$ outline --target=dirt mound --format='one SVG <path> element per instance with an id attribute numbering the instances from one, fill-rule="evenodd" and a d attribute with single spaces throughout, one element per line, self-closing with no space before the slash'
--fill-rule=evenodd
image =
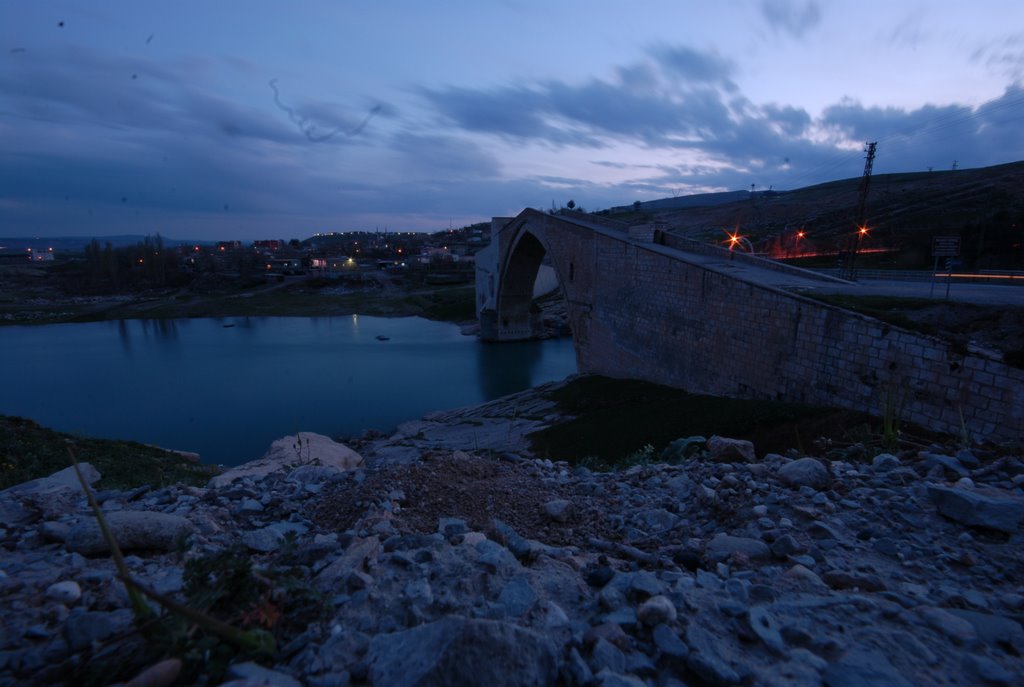
<path id="1" fill-rule="evenodd" d="M 392 499 L 400 503 L 401 508 L 385 517 L 400 534 L 430 534 L 438 531 L 440 517 L 462 518 L 471 530 L 491 532 L 495 518 L 507 524 L 522 536 L 560 547 L 592 537 L 605 537 L 611 534 L 602 514 L 609 502 L 600 495 L 593 495 L 583 501 L 567 485 L 552 481 L 531 461 L 511 462 L 456 452 L 425 454 L 420 462 L 409 465 L 384 465 L 368 469 L 362 482 L 344 482 L 322 496 L 311 518 L 322 527 L 342 531 L 355 528 L 368 509 Z M 565 515 L 563 522 L 556 522 L 545 514 L 544 505 L 550 500 L 572 498 L 577 507 Z M 362 526 L 372 526 L 372 522 L 363 519 Z"/>

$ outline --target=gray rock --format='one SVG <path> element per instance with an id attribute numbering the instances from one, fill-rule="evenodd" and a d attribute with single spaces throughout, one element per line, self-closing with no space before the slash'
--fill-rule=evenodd
<path id="1" fill-rule="evenodd" d="M 1010 491 L 987 487 L 970 489 L 945 487 L 938 485 L 928 485 L 928 495 L 935 502 L 939 512 L 946 517 L 966 525 L 994 529 L 1012 534 L 1016 532 L 1020 522 L 1024 517 L 1024 499 Z"/>
<path id="2" fill-rule="evenodd" d="M 551 641 L 529 630 L 505 623 L 452 616 L 402 632 L 375 636 L 370 642 L 367 660 L 373 684 L 394 687 L 441 687 L 454 684 L 479 684 L 491 687 L 512 687 L 554 684 L 557 677 L 557 650 Z"/>
<path id="3" fill-rule="evenodd" d="M 1005 616 L 957 608 L 943 609 L 953 615 L 969 622 L 973 627 L 979 639 L 991 646 L 1000 646 L 1018 655 L 1024 655 L 1024 630 L 1020 622 Z"/>
<path id="4" fill-rule="evenodd" d="M 703 680 L 715 686 L 725 686 L 737 684 L 741 681 L 741 676 L 724 658 L 720 652 L 721 642 L 713 635 L 702 627 L 691 623 L 686 632 L 686 642 L 690 650 L 687 660 L 687 666 Z"/>
<path id="5" fill-rule="evenodd" d="M 176 549 L 185 537 L 192 532 L 192 524 L 184 517 L 153 511 L 116 511 L 105 514 L 105 520 L 114 539 L 122 550 L 142 549 L 171 551 Z M 87 555 L 106 553 L 110 550 L 95 519 L 88 518 L 73 526 L 66 536 L 65 545 L 68 550 Z"/>
<path id="6" fill-rule="evenodd" d="M 0 492 L 0 522 L 7 526 L 15 526 L 31 522 L 38 519 L 40 515 L 25 507 L 18 498 Z"/>
<path id="7" fill-rule="evenodd" d="M 376 536 L 363 539 L 359 539 L 352 542 L 343 554 L 321 570 L 314 579 L 314 586 L 323 591 L 331 591 L 336 589 L 350 577 L 351 573 L 364 571 L 368 560 L 376 558 L 381 551 L 381 542 Z"/>
<path id="8" fill-rule="evenodd" d="M 915 687 L 891 663 L 885 655 L 877 651 L 861 647 L 855 647 L 825 669 L 823 676 L 825 684 L 829 687 Z"/>
<path id="9" fill-rule="evenodd" d="M 689 653 L 689 648 L 669 626 L 663 624 L 655 627 L 652 634 L 652 637 L 658 649 L 663 654 L 672 658 L 680 660 L 685 659 Z"/>
<path id="10" fill-rule="evenodd" d="M 337 467 L 322 465 L 311 465 L 307 464 L 294 469 L 289 472 L 287 478 L 290 481 L 297 482 L 301 484 L 320 484 L 331 481 L 345 472 Z"/>
<path id="11" fill-rule="evenodd" d="M 229 676 L 236 679 L 243 680 L 252 685 L 265 685 L 275 687 L 302 687 L 301 683 L 292 676 L 282 672 L 269 669 L 252 662 L 231 665 L 228 670 Z"/>
<path id="12" fill-rule="evenodd" d="M 279 550 L 284 540 L 284 535 L 278 530 L 269 526 L 255 530 L 248 530 L 241 533 L 241 541 L 248 548 L 253 551 L 264 553 L 269 553 Z"/>
<path id="13" fill-rule="evenodd" d="M 517 533 L 512 527 L 499 520 L 495 519 L 493 524 L 497 540 L 511 551 L 519 560 L 528 557 L 532 550 L 530 542 Z"/>
<path id="14" fill-rule="evenodd" d="M 929 606 L 921 606 L 915 610 L 928 625 L 945 635 L 955 643 L 960 645 L 973 643 L 977 638 L 977 632 L 970 622 L 941 608 Z"/>
<path id="15" fill-rule="evenodd" d="M 951 473 L 958 477 L 969 477 L 971 472 L 955 458 L 944 455 L 925 452 L 918 454 L 923 458 L 925 467 L 930 470 L 938 468 L 943 472 Z"/>
<path id="16" fill-rule="evenodd" d="M 749 609 L 747 619 L 751 630 L 764 644 L 777 653 L 781 654 L 785 652 L 786 646 L 780 632 L 779 624 L 768 610 L 763 607 L 757 606 Z"/>
<path id="17" fill-rule="evenodd" d="M 791 535 L 787 534 L 777 538 L 770 546 L 772 554 L 779 558 L 783 558 L 804 552 L 807 549 L 802 545 Z"/>
<path id="18" fill-rule="evenodd" d="M 713 561 L 717 562 L 726 560 L 734 553 L 742 554 L 752 561 L 767 560 L 770 556 L 769 546 L 760 540 L 742 537 L 737 537 L 719 533 L 707 545 L 707 555 Z"/>
<path id="19" fill-rule="evenodd" d="M 125 684 L 124 687 L 168 687 L 175 684 L 181 672 L 182 666 L 181 658 L 169 658 L 150 666 L 139 673 Z"/>
<path id="20" fill-rule="evenodd" d="M 567 683 L 570 685 L 582 686 L 591 684 L 593 677 L 593 673 L 575 647 L 570 650 L 568 659 L 562 671 Z"/>
<path id="21" fill-rule="evenodd" d="M 72 650 L 77 652 L 90 647 L 94 642 L 98 642 L 127 629 L 132 625 L 133 619 L 131 611 L 127 609 L 122 609 L 114 612 L 104 612 L 92 611 L 77 613 L 68 616 L 63 625 L 63 636 Z"/>
<path id="22" fill-rule="evenodd" d="M 661 459 L 666 462 L 678 462 L 699 453 L 704 447 L 707 441 L 705 437 L 701 436 L 692 436 L 690 437 L 677 439 L 669 443 L 663 450 L 661 454 Z"/>
<path id="23" fill-rule="evenodd" d="M 521 617 L 529 611 L 537 600 L 537 595 L 530 583 L 528 578 L 524 575 L 515 576 L 505 584 L 498 598 L 499 603 L 504 605 L 509 615 L 516 618 Z"/>
<path id="24" fill-rule="evenodd" d="M 707 447 L 711 460 L 718 462 L 743 462 L 752 463 L 757 460 L 752 442 L 746 440 L 727 438 L 715 435 L 706 440 Z"/>
<path id="25" fill-rule="evenodd" d="M 636 614 L 638 620 L 649 627 L 653 627 L 666 623 L 670 623 L 675 621 L 677 616 L 677 611 L 672 601 L 665 596 L 661 595 L 651 597 L 642 603 L 638 609 Z"/>
<path id="26" fill-rule="evenodd" d="M 994 661 L 988 658 L 974 654 L 965 654 L 963 661 L 964 668 L 967 673 L 976 677 L 986 684 L 997 685 L 1010 685 L 1015 683 L 1014 677 L 1011 673 Z"/>
<path id="27" fill-rule="evenodd" d="M 571 510 L 571 501 L 564 499 L 555 499 L 545 503 L 543 507 L 544 513 L 552 520 L 563 523 L 567 521 Z"/>
<path id="28" fill-rule="evenodd" d="M 434 601 L 433 592 L 429 582 L 425 579 L 417 579 L 408 583 L 403 590 L 403 597 L 412 605 L 420 608 L 429 606 Z"/>
<path id="29" fill-rule="evenodd" d="M 894 455 L 887 453 L 882 453 L 874 457 L 872 461 L 872 468 L 877 472 L 886 472 L 897 468 L 901 466 L 901 462 L 899 458 Z"/>
<path id="30" fill-rule="evenodd" d="M 652 509 L 640 512 L 635 518 L 637 524 L 649 533 L 656 534 L 670 530 L 681 520 L 678 516 L 664 509 Z"/>
<path id="31" fill-rule="evenodd" d="M 463 519 L 451 517 L 439 517 L 438 532 L 448 538 L 463 534 L 469 531 L 469 527 Z"/>
<path id="32" fill-rule="evenodd" d="M 646 683 L 635 675 L 615 673 L 605 668 L 597 674 L 596 677 L 598 687 L 647 687 Z"/>
<path id="33" fill-rule="evenodd" d="M 687 667 L 703 680 L 717 687 L 726 687 L 740 683 L 741 679 L 740 675 L 715 654 L 694 652 L 689 654 L 687 661 Z"/>
<path id="34" fill-rule="evenodd" d="M 592 651 L 590 664 L 593 671 L 598 673 L 605 670 L 615 673 L 623 673 L 626 669 L 626 659 L 624 653 L 617 647 L 603 638 L 598 638 L 594 644 Z"/>
<path id="35" fill-rule="evenodd" d="M 37 512 L 43 519 L 52 520 L 77 512 L 87 503 L 81 487 L 60 486 L 43 491 L 34 491 L 20 495 L 21 502 L 28 508 Z"/>
<path id="36" fill-rule="evenodd" d="M 226 471 L 210 480 L 207 488 L 220 488 L 229 486 L 232 482 L 246 479 L 261 480 L 273 472 L 286 471 L 292 476 L 295 469 L 305 465 L 322 466 L 335 469 L 339 473 L 364 466 L 364 460 L 360 455 L 343 444 L 339 444 L 328 437 L 310 432 L 303 432 L 296 435 L 284 437 L 273 442 L 269 450 L 262 457 Z"/>
<path id="37" fill-rule="evenodd" d="M 479 554 L 479 563 L 491 573 L 502 574 L 521 569 L 521 565 L 512 552 L 497 542 L 490 540 L 483 540 L 474 546 Z"/>
<path id="38" fill-rule="evenodd" d="M 77 582 L 70 580 L 66 580 L 52 584 L 47 588 L 45 593 L 47 597 L 59 603 L 70 606 L 76 603 L 82 597 L 82 590 Z"/>
<path id="39" fill-rule="evenodd" d="M 73 465 L 45 477 L 32 480 L 16 485 L 0 492 L 2 495 L 22 497 L 29 494 L 45 493 L 57 490 L 68 488 L 81 493 L 81 484 L 76 474 Z M 91 463 L 79 463 L 79 469 L 86 482 L 91 485 L 98 481 L 101 477 L 99 472 Z"/>
<path id="40" fill-rule="evenodd" d="M 886 590 L 886 586 L 883 580 L 878 576 L 872 574 L 839 570 L 830 570 L 823 575 L 823 581 L 832 588 L 841 590 L 850 589 L 859 589 L 864 591 L 877 592 Z"/>
<path id="41" fill-rule="evenodd" d="M 828 470 L 819 460 L 811 457 L 805 457 L 784 464 L 779 468 L 777 473 L 779 478 L 786 483 L 794 487 L 809 486 L 819 490 L 828 485 L 830 481 Z"/>

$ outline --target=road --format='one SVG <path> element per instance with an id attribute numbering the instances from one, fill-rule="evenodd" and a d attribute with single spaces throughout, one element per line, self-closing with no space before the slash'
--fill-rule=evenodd
<path id="1" fill-rule="evenodd" d="M 915 281 L 868 279 L 851 282 L 819 277 L 807 270 L 778 270 L 761 267 L 755 262 L 744 259 L 730 259 L 727 253 L 721 256 L 670 249 L 687 262 L 695 263 L 743 280 L 802 293 L 829 294 L 846 294 L 854 296 L 885 296 L 909 298 L 930 298 L 942 302 L 946 297 L 946 284 L 940 279 L 933 285 L 927 281 Z M 1024 285 L 1012 285 L 955 282 L 950 285 L 949 300 L 984 305 L 1024 306 Z"/>

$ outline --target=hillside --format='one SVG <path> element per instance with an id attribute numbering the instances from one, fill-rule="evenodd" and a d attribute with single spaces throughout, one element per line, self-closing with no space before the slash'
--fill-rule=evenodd
<path id="1" fill-rule="evenodd" d="M 1024 268 L 1024 161 L 991 167 L 950 171 L 873 175 L 864 213 L 870 233 L 864 248 L 898 249 L 891 266 L 905 268 L 930 266 L 931 238 L 940 235 L 961 235 L 965 267 L 972 268 Z M 802 253 L 831 253 L 847 247 L 855 229 L 860 176 L 790 191 L 745 192 L 743 199 L 689 207 L 664 208 L 662 200 L 641 204 L 639 218 L 634 210 L 624 219 L 664 222 L 669 231 L 702 240 L 717 241 L 724 239 L 724 229 L 735 230 L 750 238 L 758 249 L 780 257 Z M 737 194 L 708 194 L 709 200 L 733 197 Z M 796 237 L 798 229 L 807 232 L 801 240 Z"/>

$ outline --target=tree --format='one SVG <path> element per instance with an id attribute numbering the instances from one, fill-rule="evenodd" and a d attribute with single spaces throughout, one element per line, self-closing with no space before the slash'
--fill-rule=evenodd
<path id="1" fill-rule="evenodd" d="M 575 201 L 571 199 L 567 202 L 567 207 L 569 210 L 573 210 L 576 206 Z"/>

